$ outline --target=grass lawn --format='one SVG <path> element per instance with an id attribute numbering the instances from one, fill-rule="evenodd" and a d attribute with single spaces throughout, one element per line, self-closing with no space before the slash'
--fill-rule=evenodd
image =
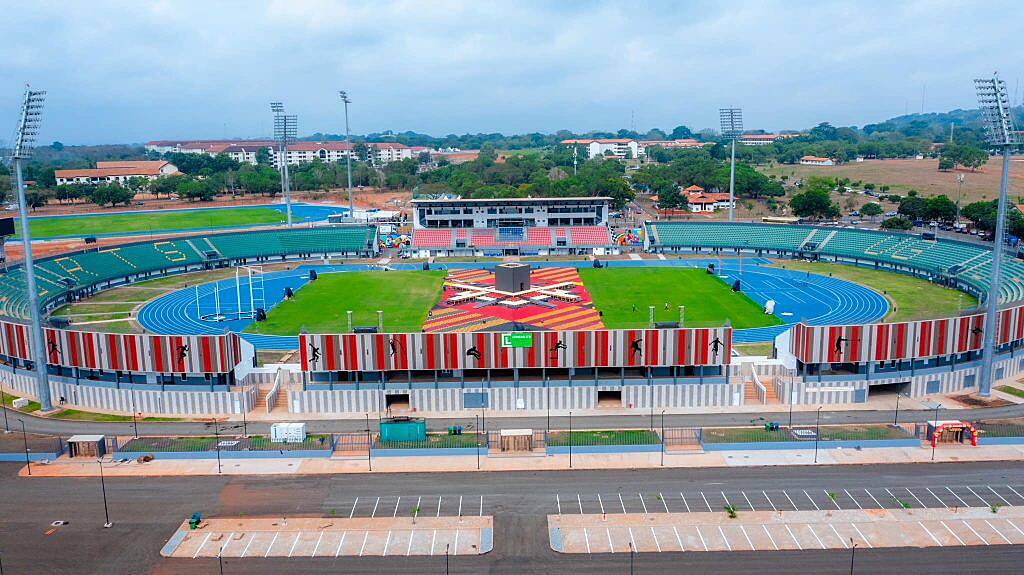
<path id="1" fill-rule="evenodd" d="M 3 404 L 9 408 L 13 409 L 13 401 L 19 397 L 18 395 L 12 395 L 5 391 L 2 393 Z M 42 407 L 37 401 L 30 400 L 27 406 L 18 410 L 23 412 L 30 413 L 37 411 Z"/>
<path id="2" fill-rule="evenodd" d="M 154 231 L 195 229 L 199 228 L 237 226 L 278 223 L 286 219 L 282 212 L 269 208 L 227 208 L 223 209 L 177 211 L 162 213 L 158 212 L 87 215 L 49 218 L 31 218 L 30 229 L 34 238 Z"/>
<path id="3" fill-rule="evenodd" d="M 375 448 L 384 449 L 409 449 L 432 448 L 474 448 L 478 446 L 483 447 L 487 447 L 487 441 L 476 433 L 464 433 L 460 435 L 450 435 L 442 433 L 435 434 L 427 434 L 425 441 L 396 441 L 382 442 L 378 439 L 375 444 Z"/>
<path id="4" fill-rule="evenodd" d="M 113 422 L 129 422 L 133 420 L 131 416 L 82 411 L 73 409 L 64 409 L 50 416 L 57 419 L 62 419 L 82 421 Z M 179 418 L 151 417 L 138 418 L 138 422 L 160 422 L 183 421 Z"/>
<path id="5" fill-rule="evenodd" d="M 705 428 L 702 432 L 702 441 L 706 443 L 749 443 L 791 441 L 798 441 L 785 427 L 777 431 L 765 431 L 763 427 L 738 427 L 736 428 Z M 821 441 L 836 440 L 866 440 L 905 439 L 909 437 L 902 429 L 884 425 L 848 425 L 846 426 L 826 426 L 820 427 L 820 437 Z"/>
<path id="6" fill-rule="evenodd" d="M 996 387 L 997 390 L 1010 395 L 1024 399 L 1024 390 L 1011 386 L 1007 385 L 1004 385 Z"/>
<path id="7" fill-rule="evenodd" d="M 574 431 L 570 433 L 566 431 L 552 432 L 548 434 L 547 445 L 552 446 L 567 446 L 571 444 L 575 446 L 608 445 L 649 445 L 661 443 L 657 432 L 646 430 L 603 430 L 601 431 Z"/>
<path id="8" fill-rule="evenodd" d="M 773 353 L 774 345 L 772 342 L 767 342 L 763 343 L 743 344 L 734 344 L 733 348 L 743 355 L 750 356 L 769 356 Z"/>
<path id="9" fill-rule="evenodd" d="M 317 280 L 306 285 L 296 292 L 294 298 L 282 302 L 270 310 L 266 321 L 252 324 L 246 332 L 281 335 L 294 335 L 304 328 L 310 333 L 341 333 L 347 330 L 346 311 L 353 310 L 353 325 L 358 326 L 377 326 L 377 309 L 384 312 L 384 331 L 389 332 L 419 332 L 428 313 L 441 296 L 445 271 L 395 271 L 391 272 L 355 272 L 323 274 Z"/>
<path id="10" fill-rule="evenodd" d="M 809 272 L 822 275 L 832 274 L 832 276 L 859 284 L 884 294 L 890 302 L 891 308 L 884 320 L 889 321 L 907 321 L 955 315 L 959 309 L 968 309 L 978 305 L 975 297 L 958 291 L 940 286 L 919 278 L 892 272 L 839 264 L 793 261 L 785 261 L 774 265 L 788 269 Z"/>
<path id="11" fill-rule="evenodd" d="M 722 326 L 728 318 L 733 327 L 738 329 L 776 325 L 783 322 L 777 317 L 764 314 L 761 306 L 742 293 L 734 293 L 723 280 L 706 274 L 705 270 L 689 268 L 620 268 L 604 269 L 584 268 L 579 270 L 579 274 L 597 309 L 603 312 L 603 322 L 609 328 L 639 328 L 648 326 L 649 305 L 655 305 L 655 321 L 679 321 L 678 305 L 685 306 L 685 327 Z"/>

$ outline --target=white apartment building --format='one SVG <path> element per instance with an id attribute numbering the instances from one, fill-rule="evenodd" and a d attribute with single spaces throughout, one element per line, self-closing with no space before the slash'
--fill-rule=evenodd
<path id="1" fill-rule="evenodd" d="M 561 145 L 574 146 L 586 146 L 588 154 L 588 159 L 610 155 L 619 159 L 634 158 L 639 158 L 645 155 L 645 148 L 640 142 L 630 139 L 572 139 L 561 141 Z"/>
<path id="2" fill-rule="evenodd" d="M 82 169 L 55 170 L 56 185 L 79 184 L 87 184 L 94 185 L 108 183 L 124 183 L 131 178 L 140 177 L 150 180 L 165 176 L 176 175 L 180 173 L 177 167 L 165 161 L 102 161 L 97 163 L 97 168 Z"/>

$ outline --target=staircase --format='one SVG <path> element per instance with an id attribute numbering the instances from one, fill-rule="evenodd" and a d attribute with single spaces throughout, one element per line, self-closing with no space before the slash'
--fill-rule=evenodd
<path id="1" fill-rule="evenodd" d="M 755 383 L 752 380 L 744 381 L 744 405 L 752 405 L 761 403 Z"/>
<path id="2" fill-rule="evenodd" d="M 259 410 L 262 412 L 266 412 L 267 399 L 268 391 L 267 389 L 257 388 L 257 394 L 254 406 L 254 410 Z"/>
<path id="3" fill-rule="evenodd" d="M 780 402 L 775 390 L 775 384 L 774 379 L 766 378 L 761 381 L 766 390 L 765 399 L 765 404 L 779 404 Z"/>

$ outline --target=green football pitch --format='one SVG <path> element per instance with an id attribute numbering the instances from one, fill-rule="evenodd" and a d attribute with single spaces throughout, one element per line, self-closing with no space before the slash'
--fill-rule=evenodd
<path id="1" fill-rule="evenodd" d="M 420 332 L 428 312 L 440 299 L 445 271 L 395 271 L 391 272 L 354 272 L 323 274 L 316 280 L 296 291 L 292 299 L 281 302 L 268 312 L 266 321 L 252 324 L 245 331 L 252 333 L 283 335 L 294 335 L 304 328 L 309 333 L 341 333 L 347 331 L 347 311 L 353 311 L 353 326 L 377 326 L 377 310 L 383 311 L 384 332 Z"/>
<path id="2" fill-rule="evenodd" d="M 225 208 L 223 209 L 209 209 L 161 212 L 124 213 L 104 215 L 103 214 L 30 219 L 30 228 L 33 238 L 40 238 L 120 233 L 158 232 L 164 230 L 181 230 L 279 223 L 285 220 L 282 212 L 269 208 Z"/>
<path id="3" fill-rule="evenodd" d="M 707 327 L 724 325 L 727 319 L 734 328 L 741 329 L 777 325 L 783 322 L 777 316 L 764 314 L 761 306 L 742 293 L 734 293 L 723 280 L 707 274 L 703 269 L 685 268 L 619 268 L 608 269 L 581 268 L 579 274 L 597 309 L 602 312 L 604 325 L 609 329 L 646 327 L 649 322 L 649 306 L 655 306 L 655 322 L 679 321 L 679 305 L 685 306 L 685 327 Z"/>

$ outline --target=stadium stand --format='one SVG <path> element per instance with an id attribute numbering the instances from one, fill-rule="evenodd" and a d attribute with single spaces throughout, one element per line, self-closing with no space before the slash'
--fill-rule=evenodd
<path id="1" fill-rule="evenodd" d="M 363 226 L 332 227 L 285 230 L 242 232 L 162 240 L 122 245 L 111 248 L 81 251 L 38 260 L 35 264 L 39 294 L 44 308 L 60 302 L 69 292 L 97 288 L 142 279 L 154 273 L 202 266 L 208 262 L 207 253 L 216 253 L 217 259 L 238 261 L 263 258 L 325 254 L 370 255 L 375 251 L 376 228 Z M 16 265 L 0 276 L 0 316 L 24 320 L 28 315 L 24 269 Z"/>
<path id="2" fill-rule="evenodd" d="M 521 228 L 515 227 L 464 229 L 413 229 L 412 250 L 423 250 L 459 251 L 485 250 L 492 248 L 517 248 L 533 251 L 544 249 L 565 248 L 603 248 L 611 245 L 612 241 L 609 229 L 604 226 L 578 226 L 574 227 L 533 227 Z"/>
<path id="3" fill-rule="evenodd" d="M 991 248 L 984 245 L 945 239 L 926 240 L 915 234 L 792 225 L 732 223 L 648 222 L 647 226 L 651 249 L 656 252 L 706 249 L 740 249 L 783 254 L 798 254 L 806 257 L 827 256 L 857 263 L 874 263 L 905 271 L 911 271 L 955 286 L 983 297 L 989 284 L 991 257 Z M 1003 303 L 1024 300 L 1024 262 L 1008 258 L 1000 290 Z"/>

